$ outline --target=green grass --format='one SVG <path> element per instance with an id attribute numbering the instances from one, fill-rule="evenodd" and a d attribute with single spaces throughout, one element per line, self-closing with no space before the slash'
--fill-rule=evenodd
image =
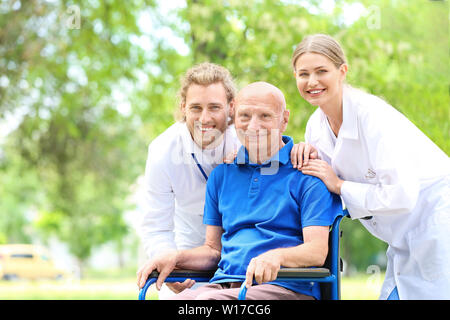
<path id="1" fill-rule="evenodd" d="M 122 279 L 118 280 L 104 279 L 99 280 L 84 280 L 78 281 L 74 280 L 52 281 L 0 281 L 0 299 L 5 300 L 14 300 L 18 299 L 25 300 L 119 300 L 135 300 L 138 295 L 138 289 L 134 279 Z"/>
<path id="2" fill-rule="evenodd" d="M 377 300 L 379 296 L 381 289 L 382 283 L 384 278 L 384 274 L 379 275 L 379 277 L 372 275 L 361 274 L 351 277 L 343 277 L 341 284 L 341 300 Z"/>
<path id="3" fill-rule="evenodd" d="M 109 279 L 101 278 L 103 279 L 88 279 L 79 281 L 75 280 L 49 281 L 0 281 L 0 300 L 136 300 L 138 296 L 138 290 L 135 278 Z M 342 282 L 341 291 L 342 299 L 347 300 L 372 300 L 377 299 L 380 291 L 383 275 L 376 282 L 367 275 L 360 275 L 353 277 L 343 277 Z M 147 299 L 157 299 L 157 291 L 152 286 L 147 293 Z"/>

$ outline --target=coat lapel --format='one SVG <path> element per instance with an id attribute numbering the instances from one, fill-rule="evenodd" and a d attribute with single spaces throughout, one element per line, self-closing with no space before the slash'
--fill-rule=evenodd
<path id="1" fill-rule="evenodd" d="M 319 133 L 315 139 L 312 139 L 316 141 L 312 143 L 323 153 L 330 159 L 332 159 L 334 148 L 333 142 L 329 133 L 326 121 L 327 121 L 326 115 L 319 108 L 320 116 L 320 128 Z"/>
<path id="2" fill-rule="evenodd" d="M 344 88 L 343 93 L 343 120 L 337 139 L 336 144 L 332 153 L 332 160 L 334 160 L 339 154 L 342 148 L 345 139 L 357 140 L 359 136 L 358 129 L 358 120 L 357 109 L 353 105 L 352 101 L 351 101 L 349 92 L 350 88 Z"/>
<path id="3" fill-rule="evenodd" d="M 343 91 L 343 121 L 336 141 L 336 145 L 334 145 L 329 131 L 327 121 L 328 121 L 326 116 L 321 109 L 317 110 L 320 114 L 320 128 L 312 139 L 313 144 L 325 155 L 330 159 L 331 163 L 339 154 L 345 139 L 351 139 L 356 140 L 359 138 L 358 127 L 358 119 L 357 110 L 353 105 L 350 95 L 351 95 L 350 88 L 345 87 Z"/>

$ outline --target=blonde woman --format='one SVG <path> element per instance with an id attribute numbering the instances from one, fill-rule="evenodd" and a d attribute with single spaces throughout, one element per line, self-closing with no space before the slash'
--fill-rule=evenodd
<path id="1" fill-rule="evenodd" d="M 450 164 L 448 156 L 404 116 L 382 99 L 354 88 L 345 83 L 348 66 L 344 53 L 338 42 L 328 35 L 317 34 L 306 37 L 295 49 L 292 60 L 295 78 L 300 95 L 311 104 L 319 107 L 308 120 L 304 142 L 294 147 L 299 149 L 292 154 L 304 154 L 292 163 L 304 173 L 318 177 L 324 182 L 329 190 L 341 196 L 352 218 L 360 220 L 370 233 L 389 244 L 387 252 L 388 263 L 380 299 L 450 299 Z"/>

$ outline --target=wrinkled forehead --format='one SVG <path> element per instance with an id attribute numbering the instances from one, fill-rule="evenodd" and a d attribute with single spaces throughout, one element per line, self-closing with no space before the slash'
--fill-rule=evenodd
<path id="1" fill-rule="evenodd" d="M 235 105 L 237 110 L 240 106 L 253 107 L 257 107 L 270 108 L 276 111 L 280 112 L 284 110 L 286 106 L 285 100 L 283 94 L 271 88 L 267 88 L 254 86 L 255 87 L 247 87 L 241 90 L 237 95 Z"/>

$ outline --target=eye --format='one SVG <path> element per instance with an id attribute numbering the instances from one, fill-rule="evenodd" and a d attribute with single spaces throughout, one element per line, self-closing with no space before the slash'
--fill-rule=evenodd
<path id="1" fill-rule="evenodd" d="M 308 76 L 308 74 L 304 72 L 301 72 L 299 73 L 298 74 L 299 77 L 304 77 Z"/>
<path id="2" fill-rule="evenodd" d="M 328 71 L 324 69 L 321 69 L 317 72 L 321 73 L 325 73 L 328 72 Z"/>

